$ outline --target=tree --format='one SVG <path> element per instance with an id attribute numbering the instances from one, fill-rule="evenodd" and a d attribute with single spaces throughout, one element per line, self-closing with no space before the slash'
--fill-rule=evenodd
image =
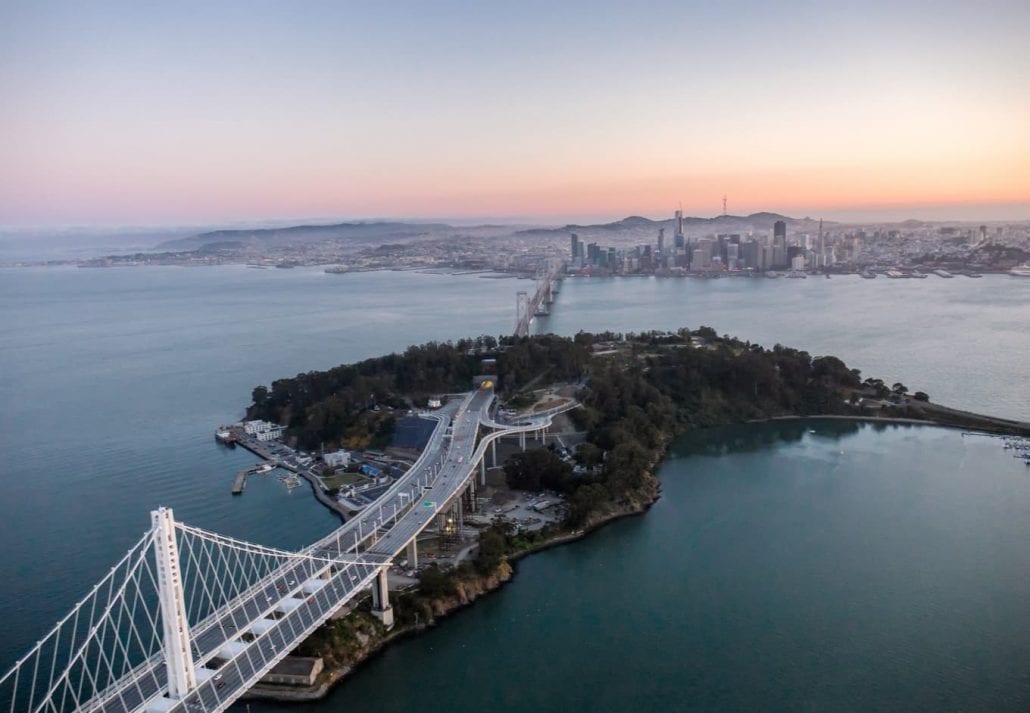
<path id="1" fill-rule="evenodd" d="M 513 489 L 535 491 L 550 489 L 562 492 L 568 491 L 572 484 L 572 471 L 570 466 L 550 450 L 542 448 L 515 454 L 510 458 L 504 467 L 507 485 Z"/>
<path id="2" fill-rule="evenodd" d="M 580 446 L 576 455 L 577 461 L 588 468 L 591 468 L 601 462 L 602 454 L 601 449 L 591 442 L 583 442 Z"/>
<path id="3" fill-rule="evenodd" d="M 508 548 L 508 541 L 505 529 L 501 526 L 495 524 L 480 533 L 478 551 L 473 564 L 478 573 L 487 575 L 493 572 L 501 562 Z"/>
<path id="4" fill-rule="evenodd" d="M 419 592 L 428 598 L 432 598 L 451 595 L 456 591 L 455 584 L 451 576 L 446 572 L 440 568 L 438 564 L 432 563 L 420 571 L 418 576 L 419 582 Z"/>
<path id="5" fill-rule="evenodd" d="M 908 388 L 900 382 L 893 383 L 892 390 L 896 395 L 902 395 L 908 392 Z"/>
<path id="6" fill-rule="evenodd" d="M 607 488 L 598 482 L 584 485 L 576 489 L 569 501 L 569 508 L 566 520 L 568 525 L 575 527 L 579 527 L 587 523 L 591 514 L 601 509 L 609 501 L 610 497 Z"/>
<path id="7" fill-rule="evenodd" d="M 927 393 L 920 391 L 914 392 L 913 398 L 918 401 L 927 402 L 929 401 L 929 397 Z"/>

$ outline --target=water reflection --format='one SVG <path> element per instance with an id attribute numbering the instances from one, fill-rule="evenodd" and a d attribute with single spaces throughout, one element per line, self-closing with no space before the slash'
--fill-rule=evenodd
<path id="1" fill-rule="evenodd" d="M 923 428 L 917 424 L 814 418 L 810 419 L 771 421 L 759 424 L 742 424 L 695 430 L 678 439 L 671 452 L 671 457 L 706 456 L 715 457 L 735 453 L 746 453 L 766 450 L 781 444 L 799 443 L 807 435 L 813 438 L 837 441 L 856 435 L 866 428 L 878 433 L 889 431 Z"/>

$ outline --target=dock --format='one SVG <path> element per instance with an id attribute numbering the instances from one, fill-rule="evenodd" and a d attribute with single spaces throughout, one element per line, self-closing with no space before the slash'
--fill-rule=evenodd
<path id="1" fill-rule="evenodd" d="M 231 491 L 233 495 L 239 495 L 243 493 L 246 485 L 246 480 L 252 469 L 248 468 L 240 471 L 235 476 Z"/>

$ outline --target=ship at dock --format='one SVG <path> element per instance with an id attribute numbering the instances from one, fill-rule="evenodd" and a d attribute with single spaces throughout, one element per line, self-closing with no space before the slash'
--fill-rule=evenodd
<path id="1" fill-rule="evenodd" d="M 1023 265 L 1017 266 L 1011 269 L 1008 274 L 1012 276 L 1021 277 L 1030 277 L 1030 264 L 1024 263 Z"/>

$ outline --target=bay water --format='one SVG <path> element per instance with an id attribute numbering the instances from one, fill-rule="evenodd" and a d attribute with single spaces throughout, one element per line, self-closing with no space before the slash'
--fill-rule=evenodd
<path id="1" fill-rule="evenodd" d="M 397 646 L 312 710 L 422 705 L 425 687 L 448 685 L 450 709 L 471 710 L 508 701 L 513 709 L 602 709 L 632 698 L 669 710 L 709 689 L 708 708 L 738 709 L 752 699 L 729 696 L 732 681 L 783 708 L 889 708 L 890 696 L 921 705 L 947 676 L 956 682 L 943 693 L 1014 710 L 1030 701 L 1012 662 L 1025 663 L 1026 563 L 1013 543 L 1025 541 L 1026 473 L 994 443 L 936 429 L 850 429 L 838 436 L 782 425 L 706 434 L 680 444 L 661 472 L 666 495 L 649 517 L 614 525 L 583 542 L 526 560 L 515 583 L 430 635 Z M 240 498 L 228 495 L 232 475 L 254 457 L 214 445 L 213 428 L 241 417 L 253 385 L 403 348 L 412 343 L 510 331 L 517 280 L 391 272 L 327 275 L 318 269 L 155 268 L 127 269 L 24 268 L 0 270 L 0 520 L 2 527 L 0 605 L 8 615 L 0 666 L 5 669 L 85 592 L 147 528 L 149 509 L 166 504 L 185 522 L 265 544 L 299 548 L 337 523 L 304 489 L 289 492 L 272 478 L 253 478 Z M 982 279 L 657 280 L 630 278 L 566 280 L 550 317 L 535 320 L 537 331 L 672 329 L 703 324 L 769 346 L 777 342 L 839 357 L 869 376 L 901 381 L 947 404 L 1030 420 L 1030 280 L 988 275 Z M 725 517 L 738 539 L 774 534 L 781 547 L 717 556 L 711 545 Z M 608 682 L 622 691 L 601 700 L 574 681 L 619 660 L 629 669 Z M 827 592 L 854 592 L 855 601 L 808 623 L 802 613 L 826 604 Z M 868 512 L 868 534 L 857 519 L 829 529 L 828 514 L 851 512 L 859 502 Z M 878 697 L 861 693 L 887 668 L 897 685 Z M 912 526 L 901 511 L 927 497 L 936 503 Z M 882 536 L 886 521 L 903 524 L 890 546 L 862 541 Z M 557 609 L 542 620 L 526 608 L 546 595 Z M 924 600 L 909 586 L 910 578 L 949 597 Z M 457 675 L 419 678 L 439 662 Z M 525 660 L 534 656 L 550 662 L 550 677 Z M 907 635 L 897 626 L 906 612 L 918 620 Z M 932 540 L 947 561 L 926 561 Z M 982 542 L 1006 543 L 986 559 Z M 828 466 L 831 453 L 857 454 Z M 783 522 L 814 527 L 806 536 Z M 665 639 L 652 631 L 654 622 L 664 622 Z M 388 701 L 368 694 L 388 687 Z M 661 557 L 645 558 L 661 540 Z"/>

